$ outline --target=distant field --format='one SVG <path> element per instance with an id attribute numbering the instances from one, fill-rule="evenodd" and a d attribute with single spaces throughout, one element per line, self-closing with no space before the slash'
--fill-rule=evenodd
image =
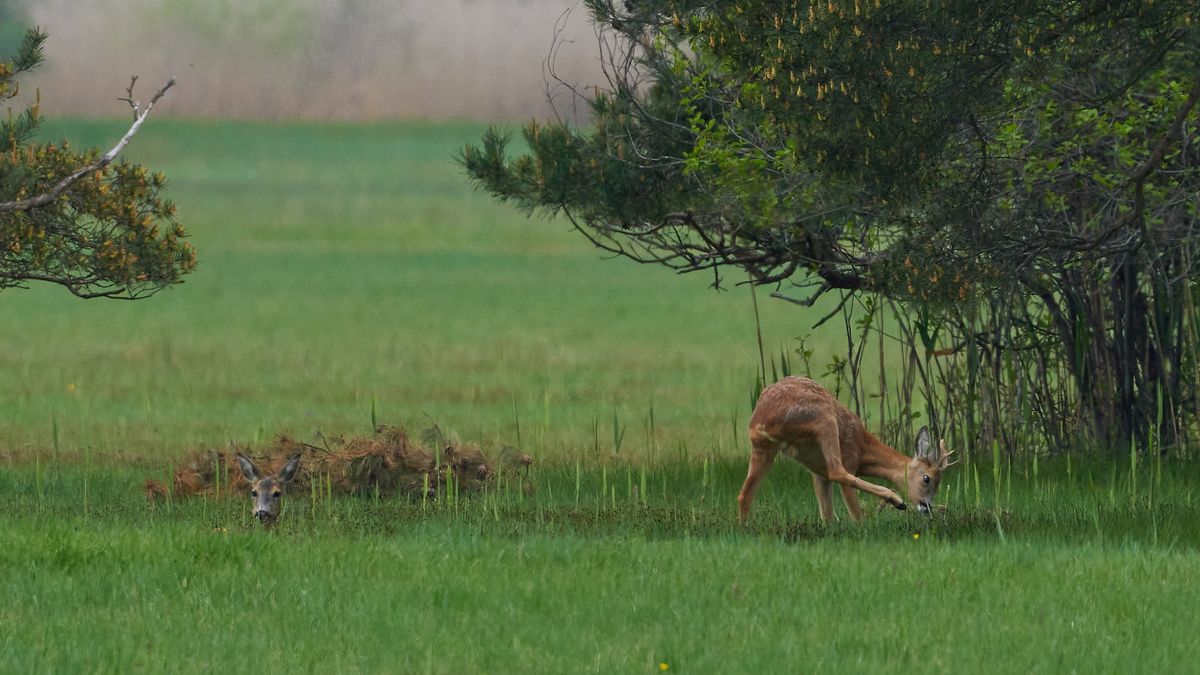
<path id="1" fill-rule="evenodd" d="M 614 420 L 622 456 L 673 456 L 738 451 L 758 361 L 751 297 L 744 286 L 719 294 L 709 289 L 710 277 L 682 277 L 625 261 L 605 260 L 563 221 L 532 220 L 472 189 L 452 159 L 457 149 L 480 136 L 481 126 L 414 123 L 372 126 L 235 124 L 152 120 L 132 144 L 130 156 L 164 172 L 199 252 L 199 269 L 182 285 L 139 303 L 78 301 L 59 288 L 39 287 L 0 294 L 6 320 L 0 324 L 0 366 L 8 376 L 0 390 L 0 453 L 27 458 L 36 452 L 77 458 L 88 449 L 96 460 L 168 458 L 199 447 L 260 439 L 285 429 L 297 434 L 367 432 L 373 403 L 380 421 L 436 422 L 468 439 L 517 444 L 542 459 L 614 452 Z M 816 319 L 778 301 L 762 300 L 765 342 L 776 354 Z M 47 126 L 45 136 L 101 146 L 120 136 L 123 123 L 71 122 Z"/>
<path id="2" fill-rule="evenodd" d="M 749 291 L 712 292 L 707 280 L 601 258 L 562 221 L 532 221 L 472 191 L 450 158 L 482 128 L 454 124 L 281 125 L 156 121 L 137 137 L 130 155 L 166 173 L 200 254 L 200 268 L 185 283 L 143 303 L 84 302 L 48 286 L 0 293 L 0 514 L 0 672 L 707 672 L 1190 673 L 1200 656 L 1191 615 L 1200 599 L 1200 473 L 1195 465 L 1067 456 L 1013 465 L 998 448 L 963 448 L 966 461 L 948 472 L 938 499 L 948 510 L 931 518 L 888 509 L 860 524 L 820 525 L 807 472 L 780 461 L 764 484 L 749 528 L 734 522 L 734 498 L 745 472 L 745 426 L 759 357 Z M 298 435 L 369 433 L 373 413 L 378 420 L 440 426 L 472 442 L 516 444 L 536 458 L 528 491 L 504 480 L 469 498 L 423 502 L 290 494 L 277 531 L 259 532 L 244 499 L 145 502 L 141 481 L 166 475 L 185 453 L 235 441 L 256 443 L 283 429 Z M 819 315 L 760 298 L 767 350 L 789 349 Z M 120 135 L 123 123 L 65 122 L 47 128 L 47 136 L 105 145 Z M 816 374 L 843 348 L 832 325 L 810 341 Z"/>

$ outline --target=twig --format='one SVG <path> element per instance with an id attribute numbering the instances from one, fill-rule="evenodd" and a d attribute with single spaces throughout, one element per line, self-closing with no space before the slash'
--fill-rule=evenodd
<path id="1" fill-rule="evenodd" d="M 133 118 L 135 122 L 140 113 L 139 103 L 133 99 L 133 90 L 138 78 L 138 75 L 132 75 L 130 85 L 126 88 L 127 95 L 126 97 L 118 98 L 117 100 L 125 102 L 129 104 L 132 110 Z"/>

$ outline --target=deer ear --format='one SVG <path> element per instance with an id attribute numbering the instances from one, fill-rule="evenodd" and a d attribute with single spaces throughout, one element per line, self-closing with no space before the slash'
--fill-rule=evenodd
<path id="1" fill-rule="evenodd" d="M 257 466 L 246 456 L 239 452 L 235 455 L 244 478 L 248 481 L 253 482 L 260 480 L 262 476 Z"/>
<path id="2" fill-rule="evenodd" d="M 289 458 L 289 459 L 278 473 L 276 479 L 283 483 L 289 483 L 296 477 L 300 465 L 301 455 L 298 453 Z"/>
<path id="3" fill-rule="evenodd" d="M 930 448 L 931 450 L 931 436 L 928 427 L 923 426 L 918 433 L 916 442 L 917 446 L 916 456 L 928 459 L 931 457 Z"/>

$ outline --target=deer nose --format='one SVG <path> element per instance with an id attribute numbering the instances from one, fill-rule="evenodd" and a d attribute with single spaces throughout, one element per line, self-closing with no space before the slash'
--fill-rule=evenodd
<path id="1" fill-rule="evenodd" d="M 920 513 L 925 514 L 929 514 L 931 511 L 931 507 L 928 501 L 919 501 L 918 504 L 918 509 Z"/>
<path id="2" fill-rule="evenodd" d="M 271 514 L 265 510 L 258 510 L 254 513 L 254 517 L 261 521 L 265 522 L 271 518 Z"/>

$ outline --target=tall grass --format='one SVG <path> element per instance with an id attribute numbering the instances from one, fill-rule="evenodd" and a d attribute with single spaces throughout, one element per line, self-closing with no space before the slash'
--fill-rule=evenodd
<path id="1" fill-rule="evenodd" d="M 1068 669 L 1171 672 L 1200 656 L 1186 617 L 1199 589 L 1194 471 L 1169 466 L 1155 502 L 1133 494 L 1124 470 L 1106 465 L 1071 468 L 1087 480 L 1072 481 L 1059 466 L 1040 466 L 1036 490 L 1019 466 L 995 472 L 1004 485 L 984 483 L 984 491 L 1012 501 L 977 509 L 971 495 L 948 489 L 948 511 L 930 518 L 888 510 L 862 524 L 819 524 L 805 473 L 782 463 L 765 483 L 749 530 L 735 525 L 732 503 L 743 465 L 705 460 L 683 464 L 589 469 L 580 465 L 537 468 L 534 492 L 505 479 L 474 498 L 428 502 L 329 497 L 318 492 L 288 495 L 281 525 L 271 534 L 259 532 L 246 499 L 145 504 L 133 489 L 140 475 L 126 468 L 65 466 L 1 469 L 0 584 L 7 602 L 0 614 L 0 668 L 6 671 L 167 669 L 189 671 L 245 667 L 248 652 L 278 668 L 390 669 L 399 663 L 420 672 L 610 670 L 720 670 L 732 660 L 757 669 L 914 667 L 933 672 L 1058 671 Z M 1089 485 L 1110 475 L 1123 487 L 1115 503 Z M 78 494 L 85 481 L 94 488 L 91 513 L 80 513 Z M 1116 635 L 1153 635 L 1153 639 L 1113 640 Z"/>
<path id="2" fill-rule="evenodd" d="M 1171 465 L 1145 489 L 1138 489 L 1136 472 L 1103 462 L 1042 462 L 1037 481 L 1029 477 L 1029 465 L 999 456 L 989 474 L 948 475 L 936 502 L 945 508 L 932 518 L 886 509 L 863 523 L 848 523 L 844 505 L 834 500 L 841 523 L 820 524 L 807 472 L 792 462 L 778 462 L 756 499 L 749 529 L 736 524 L 734 498 L 744 476 L 745 462 L 705 457 L 656 465 L 630 461 L 591 467 L 582 461 L 536 466 L 531 470 L 503 471 L 480 492 L 460 496 L 452 486 L 442 499 L 405 500 L 369 493 L 359 497 L 336 497 L 329 481 L 314 480 L 308 492 L 286 494 L 284 518 L 276 531 L 295 536 L 341 533 L 399 533 L 425 522 L 471 526 L 489 534 L 585 536 L 718 537 L 752 534 L 787 541 L 860 539 L 885 540 L 919 531 L 926 540 L 995 542 L 999 523 L 1010 540 L 1031 543 L 1123 543 L 1200 550 L 1196 473 L 1191 463 Z M 76 520 L 97 525 L 151 527 L 164 522 L 207 524 L 231 530 L 258 531 L 248 497 L 172 499 L 147 504 L 140 489 L 147 472 L 141 469 L 90 464 L 62 465 L 36 463 L 0 470 L 0 505 L 17 522 L 48 524 Z"/>

